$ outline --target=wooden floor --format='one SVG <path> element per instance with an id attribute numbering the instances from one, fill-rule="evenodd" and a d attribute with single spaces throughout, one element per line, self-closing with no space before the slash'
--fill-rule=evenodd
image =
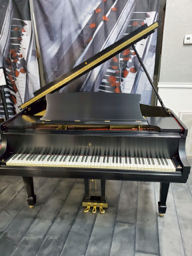
<path id="1" fill-rule="evenodd" d="M 62 179 L 35 178 L 35 189 L 37 197 L 37 203 L 35 209 L 30 209 L 25 201 L 26 195 L 21 178 L 4 176 L 0 176 L 0 256 L 30 256 L 34 255 L 43 256 L 43 255 L 50 256 L 109 256 L 144 256 L 148 255 L 153 256 L 159 255 L 164 256 L 192 256 L 192 174 L 186 184 L 171 184 L 167 203 L 168 207 L 167 212 L 164 218 L 157 217 L 157 205 L 159 194 L 159 183 L 107 181 L 107 196 L 110 207 L 105 214 L 100 214 L 84 213 L 81 204 L 84 194 L 84 186 L 82 180 Z M 192 158 L 190 162 L 192 165 Z"/>

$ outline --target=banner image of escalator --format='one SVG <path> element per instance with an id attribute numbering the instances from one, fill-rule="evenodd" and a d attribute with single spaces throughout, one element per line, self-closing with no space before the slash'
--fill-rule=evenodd
<path id="1" fill-rule="evenodd" d="M 41 49 L 41 54 L 43 62 L 45 79 L 46 83 L 53 81 L 54 79 L 67 72 L 84 61 L 144 24 L 150 25 L 158 19 L 158 14 L 159 0 L 127 0 L 123 1 L 117 0 L 106 0 L 58 1 L 60 0 L 42 1 L 38 0 L 34 2 L 35 17 L 39 41 Z M 124 51 L 93 70 L 74 81 L 70 83 L 59 92 L 67 92 L 88 91 L 112 93 L 140 93 L 142 96 L 140 102 L 150 104 L 152 88 L 145 77 L 133 50 L 131 48 Z M 149 74 L 153 76 L 155 60 L 156 40 L 157 34 L 155 33 L 135 45 L 145 65 L 149 66 Z"/>
<path id="2" fill-rule="evenodd" d="M 29 5 L 29 1 L 23 0 L 17 1 L 19 0 L 1 0 L 0 3 L 0 67 L 3 67 L 5 71 L 7 84 L 5 91 L 6 104 L 8 109 L 9 117 L 20 111 L 19 106 L 26 101 L 33 97 L 33 92 L 40 88 L 39 75 L 38 65 L 37 60 L 36 53 L 36 49 Z M 0 116 L 3 117 L 4 113 L 2 103 L 0 103 Z"/>

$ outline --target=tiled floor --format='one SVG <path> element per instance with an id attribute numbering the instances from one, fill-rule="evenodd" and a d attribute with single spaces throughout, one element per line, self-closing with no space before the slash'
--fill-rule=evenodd
<path id="1" fill-rule="evenodd" d="M 186 184 L 171 184 L 167 203 L 168 207 L 167 212 L 164 218 L 157 217 L 157 205 L 159 194 L 159 183 L 107 181 L 107 196 L 110 207 L 105 214 L 100 214 L 84 213 L 81 204 L 84 194 L 84 186 L 81 180 L 76 181 L 71 179 L 57 179 L 35 178 L 35 189 L 37 197 L 37 203 L 35 209 L 30 209 L 25 201 L 26 195 L 21 178 L 4 176 L 0 177 L 0 256 L 30 256 L 34 255 L 41 256 L 45 255 L 48 256 L 108 256 L 144 256 L 148 255 L 153 256 L 159 255 L 164 256 L 192 256 L 192 176 L 191 174 Z M 192 159 L 189 160 L 192 166 Z"/>

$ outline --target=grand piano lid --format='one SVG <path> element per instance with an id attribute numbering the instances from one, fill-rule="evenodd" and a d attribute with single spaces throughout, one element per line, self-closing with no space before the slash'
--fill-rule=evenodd
<path id="1" fill-rule="evenodd" d="M 46 111 L 45 115 L 40 119 L 43 121 L 65 123 L 74 123 L 92 124 L 90 123 L 98 124 L 102 124 L 107 123 L 111 124 L 142 125 L 148 125 L 147 120 L 143 118 L 140 109 L 140 105 L 141 95 L 137 94 L 118 94 L 104 93 L 82 92 L 75 93 L 62 93 L 50 94 L 46 95 L 47 105 Z"/>
<path id="2" fill-rule="evenodd" d="M 147 24 L 144 25 L 135 30 L 128 35 L 122 38 L 113 44 L 98 53 L 75 67 L 73 69 L 57 78 L 34 93 L 35 97 L 24 103 L 20 106 L 22 110 L 23 109 L 27 108 L 31 109 L 34 105 L 34 104 L 38 104 L 39 101 L 42 101 L 47 94 L 55 92 L 65 86 L 70 82 L 86 73 L 99 65 L 103 63 L 117 54 L 121 52 L 128 47 L 132 46 L 133 45 L 137 42 L 154 32 L 155 29 L 159 27 L 159 22 L 154 22 L 151 26 L 147 26 Z"/>

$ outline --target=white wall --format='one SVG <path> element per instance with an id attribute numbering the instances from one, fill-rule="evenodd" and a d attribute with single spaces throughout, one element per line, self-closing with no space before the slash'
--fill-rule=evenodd
<path id="1" fill-rule="evenodd" d="M 184 84 L 174 83 L 159 83 L 158 87 L 159 93 L 166 107 L 170 108 L 178 117 L 179 113 L 180 112 L 191 112 L 192 114 L 192 84 L 182 83 Z"/>
<path id="2" fill-rule="evenodd" d="M 183 45 L 183 41 L 185 34 L 192 34 L 192 0 L 167 0 L 165 19 L 163 39 L 162 53 L 160 73 L 160 82 L 171 82 L 192 83 L 192 45 Z"/>
<path id="3" fill-rule="evenodd" d="M 192 0 L 167 0 L 165 19 L 162 52 L 160 72 L 160 77 L 158 85 L 159 94 L 160 94 L 166 107 L 168 107 L 172 110 L 178 115 L 179 112 L 192 112 L 192 45 L 183 45 L 183 41 L 185 34 L 192 34 Z"/>

